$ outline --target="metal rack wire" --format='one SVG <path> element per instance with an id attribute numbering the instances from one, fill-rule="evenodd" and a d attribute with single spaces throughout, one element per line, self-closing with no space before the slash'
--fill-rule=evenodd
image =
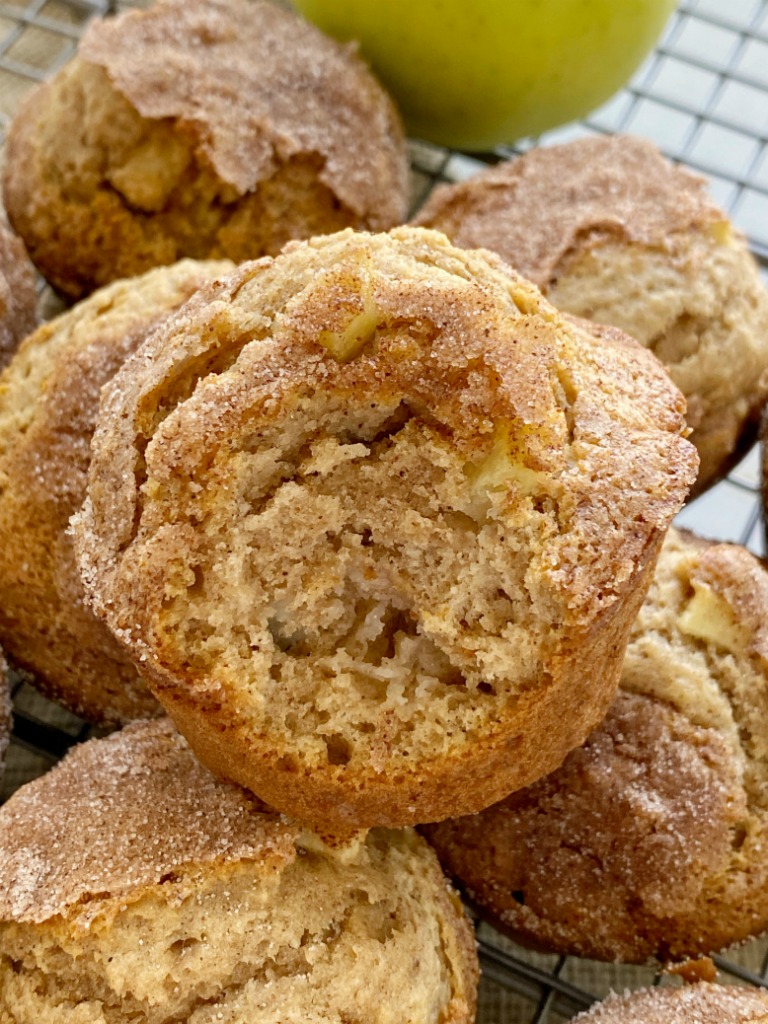
<path id="1" fill-rule="evenodd" d="M 414 209 L 438 182 L 464 179 L 485 164 L 529 148 L 597 132 L 630 132 L 652 138 L 668 156 L 708 175 L 715 197 L 746 235 L 768 281 L 768 0 L 682 0 L 659 45 L 627 88 L 585 121 L 562 128 L 511 150 L 471 157 L 415 141 L 411 146 Z M 510 944 L 486 925 L 479 925 L 480 952 L 484 973 L 478 1019 L 485 1024 L 549 1024 L 569 1019 L 610 989 L 658 983 L 660 978 L 647 969 L 591 964 L 577 959 L 532 954 Z M 147 3 L 119 3 L 114 0 L 27 0 L 16 4 L 0 2 L 0 138 L 26 90 L 55 71 L 71 57 L 86 23 L 93 16 Z M 0 798 L 59 759 L 69 747 L 94 733 L 86 724 L 44 700 L 20 678 L 14 685 L 15 722 L 8 767 Z M 739 541 L 761 555 L 765 553 L 758 499 L 759 467 L 757 452 L 753 452 L 720 484 L 683 511 L 681 523 L 707 536 Z M 728 980 L 768 987 L 768 955 L 765 944 L 756 943 L 715 962 Z"/>

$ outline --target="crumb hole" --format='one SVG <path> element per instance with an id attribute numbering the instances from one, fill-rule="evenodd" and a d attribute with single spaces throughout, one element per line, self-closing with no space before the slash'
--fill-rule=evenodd
<path id="1" fill-rule="evenodd" d="M 193 937 L 189 937 L 182 940 L 177 940 L 172 943 L 170 947 L 171 952 L 177 955 L 182 955 L 187 950 L 199 944 L 199 940 Z"/>
<path id="2" fill-rule="evenodd" d="M 731 843 L 733 850 L 738 851 L 743 847 L 747 837 L 747 829 L 744 823 L 739 822 L 731 828 L 732 834 Z"/>
<path id="3" fill-rule="evenodd" d="M 351 759 L 352 753 L 351 744 L 341 734 L 332 734 L 323 738 L 327 751 L 328 763 L 332 765 L 347 765 Z"/>

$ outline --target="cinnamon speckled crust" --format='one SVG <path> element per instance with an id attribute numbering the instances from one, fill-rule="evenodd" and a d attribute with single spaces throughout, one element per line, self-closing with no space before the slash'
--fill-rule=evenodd
<path id="1" fill-rule="evenodd" d="M 156 323 L 187 300 L 198 287 L 233 268 L 228 261 L 197 262 L 188 260 L 106 287 L 65 314 L 43 326 L 26 340 L 0 379 L 0 638 L 13 662 L 25 669 L 42 692 L 88 720 L 110 725 L 159 713 L 159 706 L 125 654 L 100 621 L 86 608 L 67 530 L 70 517 L 84 501 L 92 435 L 98 411 L 100 389 Z"/>
<path id="2" fill-rule="evenodd" d="M 474 1019 L 478 966 L 472 929 L 428 845 L 413 832 L 372 831 L 347 847 L 332 848 L 236 786 L 213 779 L 167 720 L 132 724 L 115 736 L 81 745 L 50 773 L 19 790 L 0 811 L 0 1019 L 11 1024 L 169 1024 L 180 1020 L 194 1024 L 223 1020 L 233 1024 L 268 1024 L 275 1021 L 392 1024 L 403 1021 L 467 1024 Z"/>
<path id="3" fill-rule="evenodd" d="M 478 815 L 430 827 L 427 832 L 448 871 L 461 881 L 472 899 L 506 930 L 536 947 L 601 959 L 631 962 L 678 960 L 712 952 L 768 930 L 768 573 L 752 555 L 737 546 L 711 543 L 673 530 L 664 544 L 651 589 L 630 635 L 619 694 L 604 723 L 551 776 Z"/>
<path id="4" fill-rule="evenodd" d="M 698 984 L 678 988 L 652 988 L 631 993 L 613 994 L 604 1001 L 574 1019 L 573 1024 L 672 1024 L 765 1024 L 768 1020 L 768 992 L 745 987 Z"/>
<path id="5" fill-rule="evenodd" d="M 6 150 L 4 185 L 8 214 L 42 273 L 61 291 L 76 298 L 116 278 L 130 276 L 182 257 L 248 259 L 277 252 L 286 241 L 353 227 L 383 230 L 404 219 L 408 196 L 408 171 L 404 137 L 395 107 L 351 47 L 340 46 L 290 12 L 264 0 L 162 0 L 148 9 L 90 22 L 75 59 L 29 97 L 10 128 Z"/>
<path id="6" fill-rule="evenodd" d="M 709 196 L 704 179 L 666 160 L 650 142 L 637 138 L 620 136 L 584 139 L 560 146 L 532 150 L 521 158 L 501 164 L 465 182 L 436 189 L 415 222 L 444 231 L 458 246 L 491 248 L 538 285 L 559 309 L 617 326 L 655 352 L 688 399 L 688 423 L 702 462 L 694 493 L 702 491 L 725 473 L 754 441 L 759 413 L 768 396 L 768 297 L 745 241 Z"/>
<path id="7" fill-rule="evenodd" d="M 5 763 L 5 756 L 10 736 L 12 720 L 11 711 L 10 689 L 7 665 L 1 651 L 0 654 L 0 780 L 2 779 Z"/>
<path id="8" fill-rule="evenodd" d="M 37 321 L 36 313 L 37 297 L 34 268 L 20 239 L 11 232 L 2 220 L 0 220 L 0 370 L 6 365 L 21 340 L 35 328 Z"/>
<path id="9" fill-rule="evenodd" d="M 242 266 L 230 278 L 201 292 L 150 339 L 105 391 L 86 504 L 74 522 L 81 568 L 94 607 L 141 664 L 156 693 L 204 762 L 284 811 L 328 829 L 409 824 L 477 809 L 554 768 L 604 715 L 617 681 L 623 648 L 665 530 L 695 472 L 695 452 L 683 437 L 682 400 L 655 359 L 615 330 L 598 339 L 558 313 L 495 256 L 455 249 L 438 233 L 405 228 L 381 236 L 347 232 L 290 246 L 279 258 Z"/>

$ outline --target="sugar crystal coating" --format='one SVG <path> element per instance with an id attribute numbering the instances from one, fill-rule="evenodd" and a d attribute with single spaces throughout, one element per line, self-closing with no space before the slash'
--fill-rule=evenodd
<path id="1" fill-rule="evenodd" d="M 768 1019 L 768 992 L 745 987 L 698 984 L 677 989 L 667 988 L 654 988 L 631 993 L 613 994 L 599 1005 L 573 1019 L 581 1024 L 764 1024 Z"/>

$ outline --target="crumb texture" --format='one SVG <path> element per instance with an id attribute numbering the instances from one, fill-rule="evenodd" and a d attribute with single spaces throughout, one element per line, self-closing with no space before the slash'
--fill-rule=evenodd
<path id="1" fill-rule="evenodd" d="M 352 48 L 337 44 L 287 10 L 264 0 L 165 0 L 148 9 L 90 23 L 74 59 L 30 97 L 9 131 L 5 169 L 5 197 L 9 215 L 44 275 L 70 296 L 78 296 L 117 277 L 128 276 L 183 257 L 247 259 L 278 251 L 287 240 L 331 232 L 349 225 L 383 230 L 404 218 L 409 186 L 404 137 L 394 106 Z"/>
<path id="2" fill-rule="evenodd" d="M 764 931 L 768 925 L 766 834 L 768 830 L 768 693 L 766 633 L 768 575 L 753 556 L 737 546 L 707 543 L 672 530 L 662 551 L 651 588 L 631 634 L 618 695 L 605 721 L 553 775 L 477 816 L 435 826 L 428 833 L 444 863 L 481 907 L 522 939 L 559 952 L 630 962 L 686 958 L 710 953 Z"/>
<path id="3" fill-rule="evenodd" d="M 573 1019 L 575 1024 L 648 1024 L 764 1024 L 768 1019 L 768 993 L 750 988 L 709 984 L 696 984 L 677 989 L 656 988 L 621 994 L 613 994 L 600 1004 Z"/>
<path id="4" fill-rule="evenodd" d="M 702 490 L 725 472 L 755 438 L 758 414 L 768 396 L 768 296 L 746 242 L 708 195 L 705 180 L 666 160 L 649 141 L 621 136 L 581 140 L 532 152 L 462 183 L 437 189 L 415 221 L 443 231 L 459 246 L 491 248 L 541 288 L 556 307 L 575 315 L 617 326 L 657 354 L 687 398 L 689 424 L 702 461 L 696 491 Z"/>
<path id="5" fill-rule="evenodd" d="M 559 316 L 533 288 L 492 257 L 456 250 L 437 234 L 402 228 L 389 235 L 341 234 L 295 246 L 274 261 L 252 264 L 193 300 L 127 364 L 106 395 L 90 481 L 90 500 L 78 522 L 81 564 L 97 609 L 146 666 L 159 696 L 203 758 L 286 811 L 321 822 L 353 799 L 371 799 L 365 815 L 387 814 L 386 800 L 402 789 L 396 819 L 353 820 L 355 826 L 404 823 L 444 812 L 428 800 L 478 802 L 486 788 L 510 786 L 510 772 L 541 772 L 582 739 L 615 684 L 620 649 L 655 546 L 684 493 L 696 460 L 681 432 L 681 399 L 653 358 L 618 333 L 597 335 Z M 588 649 L 608 675 L 569 683 L 566 652 Z M 213 723 L 242 745 L 245 768 L 214 749 Z M 338 800 L 328 788 L 323 807 L 285 803 L 338 782 Z M 540 741 L 508 758 L 527 717 Z M 547 735 L 557 693 L 575 713 Z M 285 790 L 263 789 L 266 773 L 283 777 Z M 466 780 L 475 759 L 479 792 Z"/>
<path id="6" fill-rule="evenodd" d="M 471 930 L 457 897 L 448 888 L 432 851 L 414 832 L 373 832 L 350 847 L 333 850 L 238 788 L 215 780 L 197 761 L 168 721 L 129 725 L 121 734 L 77 748 L 52 773 L 20 790 L 0 812 L 0 1018 L 13 1024 L 120 1024 L 128 1019 L 136 1024 L 295 1022 L 468 1024 L 473 1019 L 478 968 Z"/>
<path id="7" fill-rule="evenodd" d="M 97 417 L 101 387 L 160 320 L 182 304 L 204 283 L 233 268 L 227 261 L 209 262 L 183 261 L 174 266 L 153 270 L 140 278 L 114 283 L 38 330 L 22 346 L 0 380 L 0 638 L 12 660 L 30 673 L 41 690 L 88 720 L 111 724 L 159 713 L 159 707 L 120 646 L 85 605 L 68 529 L 70 516 L 79 509 L 85 496 L 91 440 Z"/>

